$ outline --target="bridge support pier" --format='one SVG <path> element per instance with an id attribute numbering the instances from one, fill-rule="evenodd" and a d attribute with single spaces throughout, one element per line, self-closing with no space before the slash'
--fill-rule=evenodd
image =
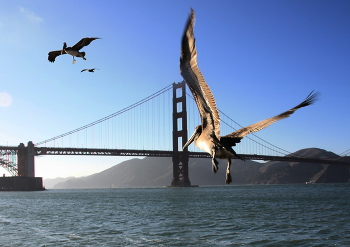
<path id="1" fill-rule="evenodd" d="M 18 147 L 18 176 L 25 177 L 35 177 L 35 172 L 34 168 L 35 164 L 34 157 L 34 144 L 30 141 L 29 140 L 27 148 L 22 142 Z"/>
<path id="2" fill-rule="evenodd" d="M 191 183 L 189 179 L 188 172 L 188 163 L 189 159 L 188 152 L 187 148 L 182 151 L 182 147 L 187 141 L 187 122 L 186 99 L 186 85 L 184 81 L 173 85 L 173 155 L 172 159 L 173 165 L 173 178 L 171 186 L 176 187 L 191 187 Z M 182 93 L 180 97 L 178 97 L 176 92 L 179 87 Z M 181 130 L 178 129 L 178 120 L 181 119 Z M 178 103 L 182 104 L 180 113 L 178 111 Z M 182 138 L 182 144 L 179 148 L 179 138 Z"/>

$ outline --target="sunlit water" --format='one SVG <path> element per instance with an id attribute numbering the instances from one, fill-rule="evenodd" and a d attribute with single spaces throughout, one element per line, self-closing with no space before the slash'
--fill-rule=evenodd
<path id="1" fill-rule="evenodd" d="M 325 184 L 301 185 L 264 185 L 185 188 L 102 189 L 90 190 L 51 190 L 39 192 L 0 192 L 0 246 L 7 246 L 243 246 L 350 246 L 350 184 Z"/>

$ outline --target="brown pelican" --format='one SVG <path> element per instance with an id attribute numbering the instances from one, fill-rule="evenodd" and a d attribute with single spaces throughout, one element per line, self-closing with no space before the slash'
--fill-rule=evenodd
<path id="1" fill-rule="evenodd" d="M 86 71 L 94 73 L 94 70 L 100 70 L 96 68 L 92 68 L 94 69 L 84 69 L 80 72 L 82 72 Z"/>
<path id="2" fill-rule="evenodd" d="M 201 125 L 197 126 L 193 134 L 183 147 L 183 149 L 187 148 L 193 141 L 197 147 L 209 153 L 212 157 L 212 169 L 215 174 L 218 169 L 218 162 L 216 158 L 229 160 L 226 172 L 226 183 L 229 184 L 232 180 L 230 173 L 231 158 L 235 156 L 244 160 L 231 148 L 241 141 L 241 139 L 249 133 L 256 132 L 267 127 L 275 122 L 288 117 L 300 108 L 313 104 L 317 97 L 318 93 L 311 92 L 304 101 L 295 107 L 283 113 L 243 128 L 225 136 L 220 137 L 220 118 L 213 95 L 197 65 L 197 55 L 194 36 L 193 32 L 195 16 L 193 9 L 192 9 L 182 38 L 182 42 L 180 62 L 180 70 L 181 74 L 189 88 L 196 102 L 201 118 Z"/>
<path id="3" fill-rule="evenodd" d="M 86 60 L 85 56 L 85 52 L 80 52 L 79 50 L 83 48 L 84 46 L 88 46 L 92 41 L 96 39 L 100 39 L 101 38 L 88 37 L 84 38 L 83 38 L 77 43 L 73 46 L 71 47 L 67 47 L 66 42 L 63 43 L 63 47 L 62 50 L 58 50 L 49 52 L 48 55 L 48 59 L 50 62 L 54 62 L 56 57 L 60 55 L 67 54 L 72 55 L 73 57 L 73 64 L 75 64 L 76 59 L 75 61 L 74 57 L 81 57 L 85 60 Z"/>

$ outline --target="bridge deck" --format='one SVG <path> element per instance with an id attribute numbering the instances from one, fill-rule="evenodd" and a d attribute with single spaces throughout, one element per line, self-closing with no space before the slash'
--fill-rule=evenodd
<path id="1" fill-rule="evenodd" d="M 139 156 L 162 157 L 173 157 L 173 151 L 149 150 L 141 150 L 119 149 L 99 149 L 77 148 L 35 147 L 35 155 L 39 156 L 40 155 L 91 155 L 114 156 Z M 340 160 L 341 158 L 336 160 L 332 159 L 319 159 L 298 157 L 288 156 L 276 156 L 243 154 L 239 154 L 243 159 L 248 160 L 278 161 L 293 162 L 317 163 L 324 164 L 339 165 L 343 165 L 350 166 L 350 163 Z M 188 156 L 191 158 L 211 158 L 210 154 L 203 152 L 188 152 Z M 183 154 L 183 152 L 179 152 L 179 155 Z M 236 159 L 236 157 L 232 157 L 232 159 Z"/>

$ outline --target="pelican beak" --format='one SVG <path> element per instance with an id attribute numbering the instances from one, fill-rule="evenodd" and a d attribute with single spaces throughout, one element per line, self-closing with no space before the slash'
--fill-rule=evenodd
<path id="1" fill-rule="evenodd" d="M 184 150 L 200 135 L 202 131 L 201 129 L 201 125 L 200 125 L 196 127 L 194 132 L 190 138 L 183 147 L 183 151 Z"/>

